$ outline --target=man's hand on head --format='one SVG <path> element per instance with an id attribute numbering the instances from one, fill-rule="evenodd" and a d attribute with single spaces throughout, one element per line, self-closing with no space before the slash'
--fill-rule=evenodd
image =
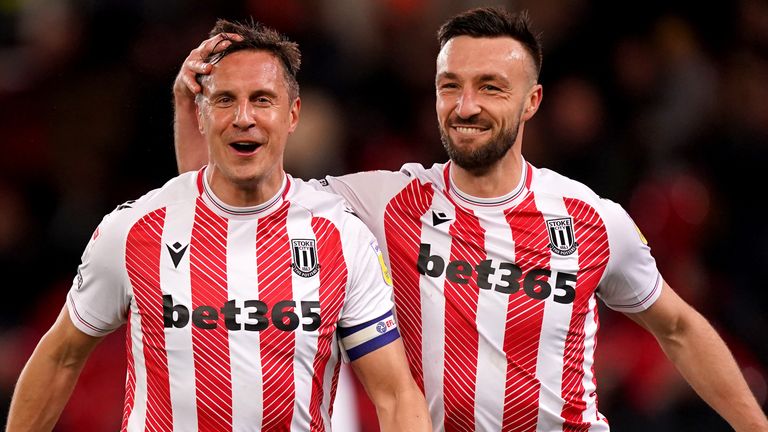
<path id="1" fill-rule="evenodd" d="M 204 62 L 208 56 L 222 51 L 231 45 L 231 40 L 239 41 L 243 38 L 237 34 L 225 33 L 220 33 L 202 42 L 199 46 L 192 50 L 182 64 L 182 66 L 174 82 L 173 90 L 175 99 L 186 97 L 193 101 L 196 94 L 200 93 L 202 89 L 196 79 L 196 74 L 209 74 L 212 69 L 212 64 Z"/>

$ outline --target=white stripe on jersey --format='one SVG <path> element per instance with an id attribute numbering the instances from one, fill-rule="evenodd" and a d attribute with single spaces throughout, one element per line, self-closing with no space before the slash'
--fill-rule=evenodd
<path id="1" fill-rule="evenodd" d="M 478 310 L 476 321 L 479 332 L 478 361 L 475 407 L 475 430 L 490 431 L 502 423 L 505 389 L 505 380 L 498 378 L 506 376 L 507 364 L 506 355 L 503 350 L 508 299 L 509 295 L 491 290 L 481 289 L 479 293 Z M 499 265 L 500 261 L 509 261 L 509 257 L 514 257 L 514 245 L 511 230 L 505 219 L 502 208 L 478 212 L 480 224 L 485 231 L 485 247 L 488 259 L 492 260 L 494 271 L 488 279 L 491 286 L 501 283 Z"/>
<path id="2" fill-rule="evenodd" d="M 132 300 L 130 315 L 131 325 L 131 329 L 136 329 L 126 336 L 131 338 L 132 355 L 134 360 L 135 378 L 135 386 L 133 406 L 128 421 L 127 430 L 131 431 L 136 430 L 136 431 L 145 429 L 147 402 L 147 382 L 146 363 L 144 357 L 144 351 L 141 328 L 141 321 L 137 304 Z"/>
<path id="3" fill-rule="evenodd" d="M 550 295 L 545 301 L 536 367 L 536 376 L 541 384 L 539 396 L 539 408 L 537 432 L 547 432 L 561 428 L 562 424 L 561 414 L 563 406 L 562 391 L 563 369 L 563 358 L 565 347 L 565 339 L 561 336 L 567 333 L 574 303 L 563 304 L 553 301 L 554 296 Z M 555 218 L 568 213 L 561 198 L 536 193 L 535 198 L 536 206 L 545 220 Z M 578 268 L 578 249 L 572 255 L 562 256 L 552 252 L 549 263 L 551 269 L 567 270 L 576 275 Z M 553 271 L 549 281 L 554 290 L 557 274 Z"/>
<path id="4" fill-rule="evenodd" d="M 232 389 L 233 431 L 259 430 L 262 426 L 262 402 L 263 398 L 261 380 L 262 372 L 260 356 L 254 353 L 253 348 L 260 346 L 260 331 L 229 331 L 229 337 Z M 257 271 L 254 264 L 256 260 L 256 222 L 252 220 L 229 220 L 227 257 L 228 299 L 240 299 L 236 305 L 241 311 L 237 319 L 240 325 L 257 323 L 255 319 L 248 319 L 249 312 L 254 312 L 253 308 L 244 308 L 244 301 L 259 299 Z"/>
<path id="5" fill-rule="evenodd" d="M 174 287 L 173 293 L 163 291 L 163 295 L 172 294 L 173 304 L 181 304 L 187 307 L 192 305 L 190 274 L 190 259 L 191 250 L 190 241 L 194 219 L 188 216 L 195 211 L 195 202 L 191 200 L 166 208 L 166 220 L 175 223 L 166 223 L 162 235 L 160 262 L 160 287 Z M 173 416 L 174 430 L 195 430 L 198 424 L 196 411 L 188 408 L 196 406 L 196 391 L 190 391 L 188 383 L 195 382 L 193 350 L 188 349 L 192 344 L 192 325 L 187 325 L 181 328 L 164 329 L 167 352 L 172 353 L 167 356 L 170 385 L 170 399 Z M 176 269 L 167 246 L 178 243 L 186 249 Z M 188 310 L 191 322 L 192 310 Z"/>
<path id="6" fill-rule="evenodd" d="M 425 275 L 420 275 L 419 286 L 427 286 L 432 283 L 435 288 L 435 294 L 420 289 L 421 304 L 422 342 L 422 365 L 424 373 L 424 390 L 432 420 L 433 430 L 438 431 L 444 430 L 444 416 L 445 408 L 443 375 L 444 377 L 445 357 L 445 271 L 435 278 Z M 452 245 L 448 231 L 456 219 L 455 210 L 452 204 L 445 200 L 442 194 L 435 193 L 435 197 L 430 208 L 422 219 L 421 243 L 431 245 L 430 255 L 437 255 L 443 257 L 450 257 Z M 425 218 L 431 221 L 433 211 L 442 211 L 450 221 L 434 227 L 429 223 L 425 222 Z"/>
<path id="7" fill-rule="evenodd" d="M 318 346 L 317 331 L 310 333 L 301 330 L 301 324 L 295 333 L 295 353 L 293 361 L 294 384 L 295 386 L 294 413 L 291 424 L 291 430 L 310 430 L 310 417 L 305 417 L 297 414 L 302 412 L 302 406 L 306 411 L 310 405 L 312 386 L 313 365 Z M 296 313 L 301 317 L 301 310 L 300 301 L 305 300 L 319 301 L 320 272 L 307 278 L 299 275 L 291 270 L 292 284 L 292 300 L 296 301 Z M 293 205 L 289 208 L 287 219 L 287 233 L 289 239 L 315 239 L 315 234 L 312 229 L 312 215 L 302 207 Z M 330 423 L 330 419 L 324 416 L 323 421 L 327 429 Z M 324 381 L 324 388 L 329 389 L 329 381 Z M 331 359 L 328 364 L 331 369 L 335 363 Z M 326 320 L 332 318 L 323 316 Z"/>

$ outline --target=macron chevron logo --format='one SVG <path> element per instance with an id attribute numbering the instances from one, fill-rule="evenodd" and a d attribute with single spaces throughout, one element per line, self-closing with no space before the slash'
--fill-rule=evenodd
<path id="1" fill-rule="evenodd" d="M 176 242 L 172 245 L 166 245 L 172 259 L 175 268 L 178 268 L 178 265 L 183 257 L 189 245 L 183 245 L 178 242 Z"/>
<path id="2" fill-rule="evenodd" d="M 433 226 L 437 226 L 443 223 L 450 221 L 451 219 L 445 212 L 439 211 L 434 211 L 433 209 L 432 214 L 432 218 Z"/>

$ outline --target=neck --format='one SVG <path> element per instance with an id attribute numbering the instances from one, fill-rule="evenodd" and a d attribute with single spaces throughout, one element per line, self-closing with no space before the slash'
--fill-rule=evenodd
<path id="1" fill-rule="evenodd" d="M 523 160 L 520 151 L 520 146 L 516 143 L 505 156 L 488 169 L 481 172 L 468 171 L 452 162 L 450 173 L 451 178 L 457 188 L 467 194 L 480 198 L 493 198 L 503 196 L 510 192 L 518 185 L 521 178 L 523 168 L 522 164 Z"/>
<path id="2" fill-rule="evenodd" d="M 230 177 L 228 177 L 214 166 L 209 166 L 206 173 L 208 184 L 211 190 L 218 199 L 225 204 L 236 207 L 250 207 L 259 205 L 266 202 L 277 194 L 283 184 L 285 174 L 282 168 L 277 167 L 273 172 L 263 178 L 242 180 L 235 180 Z"/>

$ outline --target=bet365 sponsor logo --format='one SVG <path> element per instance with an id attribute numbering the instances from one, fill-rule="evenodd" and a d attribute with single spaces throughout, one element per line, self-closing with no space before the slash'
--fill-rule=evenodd
<path id="1" fill-rule="evenodd" d="M 577 276 L 571 273 L 563 272 L 553 272 L 549 269 L 539 268 L 530 269 L 525 274 L 520 267 L 513 263 L 501 262 L 494 268 L 492 260 L 488 259 L 475 263 L 459 260 L 447 261 L 439 255 L 431 255 L 431 245 L 427 244 L 420 245 L 417 267 L 420 274 L 435 278 L 444 274 L 448 281 L 461 284 L 466 284 L 474 280 L 479 288 L 485 290 L 491 290 L 505 294 L 514 294 L 521 290 L 528 296 L 537 300 L 544 300 L 551 296 L 556 303 L 569 304 L 574 301 L 576 292 L 575 287 Z M 552 286 L 553 273 L 557 273 Z"/>
<path id="2" fill-rule="evenodd" d="M 261 300 L 247 300 L 238 303 L 234 300 L 229 300 L 220 307 L 201 305 L 191 311 L 191 323 L 196 327 L 207 330 L 215 329 L 223 323 L 227 330 L 234 331 L 263 331 L 271 325 L 282 331 L 294 331 L 301 326 L 302 330 L 309 332 L 317 330 L 321 326 L 320 301 L 298 301 L 301 315 L 296 310 L 297 302 L 293 300 L 280 301 L 271 306 Z M 173 300 L 171 295 L 163 295 L 163 320 L 165 328 L 182 328 L 188 325 L 190 321 L 190 309 L 182 304 L 174 304 Z"/>

